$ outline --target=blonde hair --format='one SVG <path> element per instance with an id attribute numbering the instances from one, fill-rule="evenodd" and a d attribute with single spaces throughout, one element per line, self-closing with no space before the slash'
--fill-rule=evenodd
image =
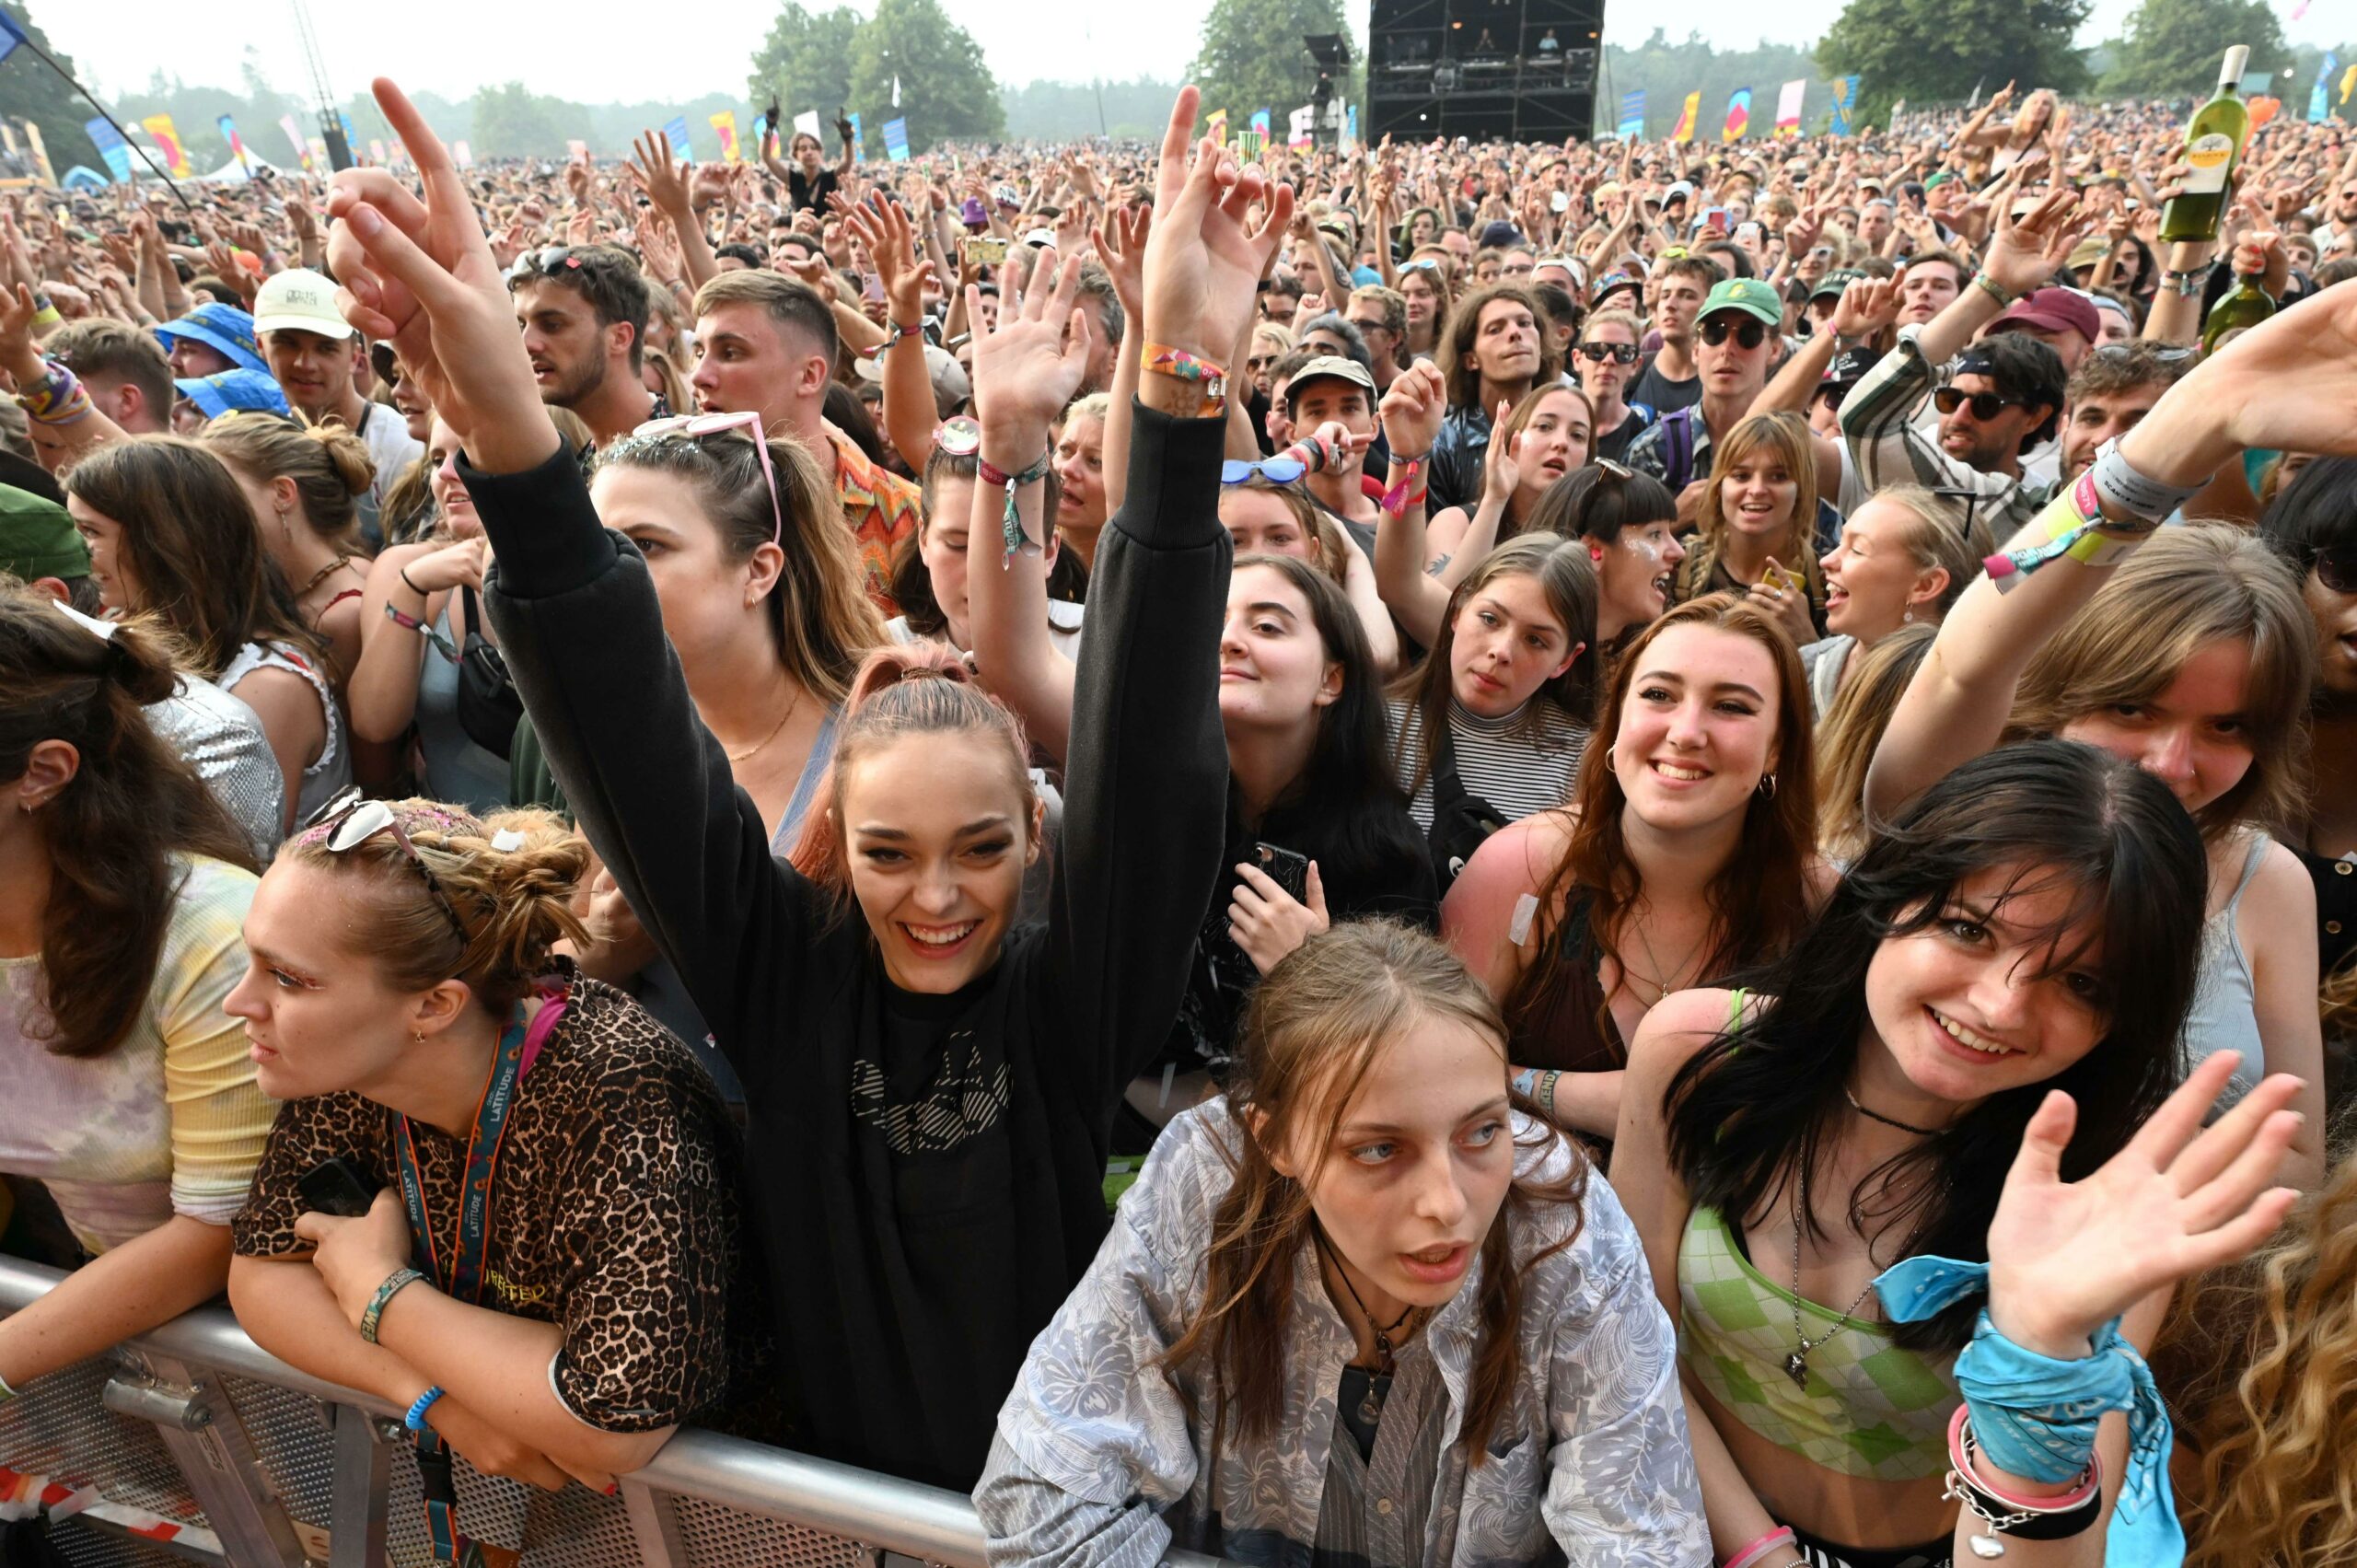
<path id="1" fill-rule="evenodd" d="M 450 907 L 447 912 L 393 833 L 382 831 L 340 853 L 328 848 L 334 819 L 285 842 L 278 861 L 305 864 L 366 883 L 367 890 L 346 926 L 346 949 L 378 965 L 396 991 L 419 992 L 453 978 L 466 983 L 487 1011 L 502 1015 L 552 967 L 552 947 L 560 939 L 586 942 L 588 933 L 571 904 L 591 861 L 587 842 L 553 813 L 537 808 L 499 811 L 479 818 L 462 807 L 416 798 L 388 803 L 409 842 Z M 495 848 L 494 838 L 505 831 L 521 837 L 514 849 Z M 463 942 L 452 923 L 452 912 L 467 933 Z"/>
<path id="2" fill-rule="evenodd" d="M 1863 854 L 1872 831 L 1864 802 L 1868 766 L 1898 702 L 1936 635 L 1933 624 L 1920 623 L 1901 627 L 1855 654 L 1857 663 L 1843 680 L 1817 733 L 1814 756 L 1818 805 L 1817 839 L 1819 853 L 1829 861 L 1845 864 Z"/>
<path id="3" fill-rule="evenodd" d="M 652 368 L 657 380 L 662 383 L 660 394 L 673 410 L 693 407 L 693 398 L 690 387 L 668 351 L 651 346 L 643 351 L 642 366 Z"/>
<path id="4" fill-rule="evenodd" d="M 1745 417 L 1713 451 L 1713 466 L 1699 508 L 1700 534 L 1678 573 L 1673 598 L 1681 601 L 1703 593 L 1718 564 L 1728 528 L 1721 505 L 1722 492 L 1732 467 L 1765 448 L 1778 458 L 1797 488 L 1784 540 L 1770 553 L 1804 581 L 1813 607 L 1821 610 L 1827 593 L 1815 546 L 1814 531 L 1818 495 L 1813 436 L 1803 416 L 1786 410 Z"/>
<path id="5" fill-rule="evenodd" d="M 2346 1391 L 2357 1361 L 2357 1161 L 2344 1156 L 2322 1191 L 2309 1195 L 2271 1245 L 2253 1260 L 2207 1276 L 2181 1296 L 2154 1357 L 2163 1371 L 2178 1374 L 2165 1384 L 2188 1448 L 2199 1458 L 2177 1500 L 2189 1538 L 2185 1568 L 2314 1568 L 2357 1563 L 2357 1407 Z"/>
<path id="6" fill-rule="evenodd" d="M 1943 618 L 1982 568 L 1981 563 L 1996 551 L 1993 537 L 1985 517 L 1974 516 L 1968 532 L 1964 508 L 1922 485 L 1904 484 L 1875 490 L 1867 502 L 1888 502 L 1901 508 L 1907 515 L 1893 541 L 1903 550 L 1920 571 L 1944 570 L 1948 581 L 1930 607 L 1932 619 Z"/>
<path id="7" fill-rule="evenodd" d="M 2291 568 L 2263 541 L 2231 523 L 2200 523 L 2160 530 L 2129 556 L 2082 610 L 2069 620 L 2031 660 L 2017 689 L 2005 738 L 2058 735 L 2073 720 L 2115 705 L 2148 703 L 2167 688 L 2203 645 L 2221 640 L 2246 643 L 2251 654 L 2245 700 L 2239 714 L 2253 750 L 2252 765 L 2235 785 L 2193 815 L 2207 840 L 2246 822 L 2285 830 L 2305 819 L 2302 735 L 2316 657 L 2315 627 Z"/>
<path id="8" fill-rule="evenodd" d="M 200 435 L 201 443 L 246 477 L 266 482 L 282 477 L 294 482 L 304 517 L 313 531 L 333 545 L 357 547 L 354 530 L 358 499 L 367 494 L 375 480 L 375 465 L 366 443 L 338 420 L 303 426 L 269 414 L 237 411 L 210 421 Z"/>

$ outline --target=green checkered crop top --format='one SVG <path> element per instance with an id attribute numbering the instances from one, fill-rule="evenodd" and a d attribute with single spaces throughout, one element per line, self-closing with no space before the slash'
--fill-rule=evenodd
<path id="1" fill-rule="evenodd" d="M 1778 1446 L 1846 1476 L 1891 1482 L 1937 1476 L 1947 1467 L 1946 1428 L 1960 1398 L 1954 1382 L 1952 1356 L 1934 1359 L 1894 1344 L 1884 1324 L 1846 1318 L 1795 1295 L 1757 1271 L 1720 1213 L 1701 1205 L 1690 1214 L 1679 1249 L 1680 1358 L 1683 1368 L 1750 1431 Z M 1808 1355 L 1804 1384 L 1795 1385 L 1784 1368 L 1794 1346 L 1793 1312 L 1796 1304 L 1805 1335 L 1813 1342 L 1840 1323 L 1842 1329 Z"/>

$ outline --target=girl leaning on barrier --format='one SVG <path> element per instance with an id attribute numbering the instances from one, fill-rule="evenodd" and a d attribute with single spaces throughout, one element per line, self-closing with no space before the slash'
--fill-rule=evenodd
<path id="1" fill-rule="evenodd" d="M 149 727 L 141 706 L 170 697 L 177 684 L 171 656 L 150 620 L 101 624 L 14 584 L 0 589 L 0 1173 L 45 1184 L 80 1252 L 92 1260 L 33 1306 L 0 1321 L 0 1395 L 201 1305 L 219 1292 L 229 1263 L 229 1225 L 261 1156 L 271 1112 L 236 1026 L 218 1008 L 246 962 L 238 929 L 255 889 L 250 842 L 202 782 Z"/>
<path id="2" fill-rule="evenodd" d="M 424 175 L 424 202 L 377 169 L 340 174 L 331 201 L 345 310 L 373 336 L 391 340 L 465 446 L 459 470 L 498 552 L 488 596 L 510 668 L 581 825 L 698 1005 L 745 1086 L 749 1121 L 748 1191 L 772 1278 L 795 1446 L 922 1480 L 969 1485 L 983 1463 L 991 1416 L 1030 1342 L 1107 1230 L 1101 1179 L 1120 1089 L 1165 1039 L 1219 862 L 1225 778 L 1214 648 L 1229 574 L 1230 541 L 1216 515 L 1225 411 L 1179 374 L 1146 373 L 1132 436 L 1130 502 L 1105 525 L 1074 698 L 1075 733 L 1052 915 L 1043 925 L 1016 920 L 1023 867 L 1038 850 L 1041 814 L 1012 715 L 976 691 L 930 673 L 896 682 L 845 721 L 813 842 L 782 864 L 668 652 L 656 593 L 637 551 L 616 542 L 548 425 L 490 250 L 445 150 L 397 88 L 376 91 Z M 1293 203 L 1206 144 L 1188 163 L 1192 89 L 1181 93 L 1162 152 L 1156 219 L 1144 263 L 1144 331 L 1179 366 L 1202 364 L 1237 341 Z M 1042 539 L 1038 500 L 1051 421 L 1079 381 L 1086 343 L 1065 331 L 1078 287 L 1076 257 L 1010 308 L 974 355 L 982 460 L 1013 479 L 1015 528 L 982 529 L 984 559 Z M 727 438 L 724 428 L 691 425 L 682 439 Z"/>
<path id="3" fill-rule="evenodd" d="M 715 1412 L 731 1380 L 733 1349 L 761 1315 L 744 1295 L 757 1275 L 739 1253 L 737 1137 L 710 1079 L 680 1043 L 633 1000 L 551 956 L 557 939 L 582 935 L 569 907 L 589 859 L 586 844 L 551 813 L 528 809 L 478 818 L 441 803 L 352 797 L 282 847 L 246 917 L 248 970 L 225 1005 L 245 1026 L 262 1089 L 285 1104 L 237 1224 L 231 1301 L 255 1341 L 297 1367 L 412 1411 L 411 1430 L 454 1447 L 480 1469 L 560 1489 L 572 1475 L 598 1488 L 646 1462 L 678 1425 Z M 459 1199 L 488 1185 L 480 1210 Z"/>

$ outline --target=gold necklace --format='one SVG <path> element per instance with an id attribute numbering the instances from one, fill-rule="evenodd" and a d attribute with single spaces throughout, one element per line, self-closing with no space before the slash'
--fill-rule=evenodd
<path id="1" fill-rule="evenodd" d="M 724 749 L 725 759 L 734 765 L 749 760 L 767 747 L 784 728 L 797 710 L 803 689 L 798 686 L 786 710 L 772 731 L 761 740 L 744 751 L 730 753 Z"/>
<path id="2" fill-rule="evenodd" d="M 1652 985 L 1655 992 L 1653 1005 L 1657 1005 L 1672 989 L 1667 982 L 1676 979 L 1695 960 L 1710 935 L 1708 927 L 1675 969 L 1665 969 L 1661 964 L 1642 924 L 1636 921 L 1632 911 L 1630 925 L 1636 935 L 1654 970 L 1654 977 L 1638 974 L 1622 958 L 1621 965 L 1624 976 Z"/>

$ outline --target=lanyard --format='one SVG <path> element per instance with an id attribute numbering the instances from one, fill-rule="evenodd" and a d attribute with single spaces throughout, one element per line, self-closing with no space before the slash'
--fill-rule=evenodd
<path id="1" fill-rule="evenodd" d="M 476 1115 L 464 1162 L 459 1213 L 447 1249 L 436 1237 L 424 1199 L 409 1119 L 397 1117 L 395 1143 L 401 1190 L 418 1263 L 437 1286 L 459 1301 L 480 1304 L 487 1249 L 489 1202 L 505 1126 L 526 1063 L 528 1033 L 520 1003 L 501 1036 Z M 516 1562 L 515 1554 L 459 1534 L 450 1451 L 442 1437 L 428 1425 L 415 1439 L 421 1484 L 435 1562 L 485 1566 Z M 541 1040 L 564 1005 L 552 998 L 541 1009 L 548 1025 L 536 1018 L 530 1035 Z"/>

